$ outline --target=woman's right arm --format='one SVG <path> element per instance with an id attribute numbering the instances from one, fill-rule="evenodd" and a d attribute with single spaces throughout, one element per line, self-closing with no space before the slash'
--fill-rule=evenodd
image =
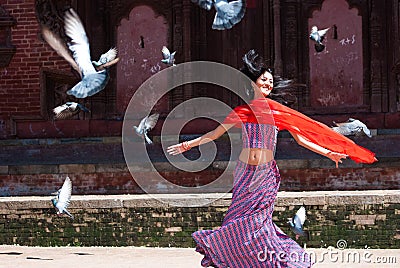
<path id="1" fill-rule="evenodd" d="M 204 144 L 214 140 L 218 138 L 224 134 L 229 129 L 235 125 L 233 124 L 224 124 L 220 125 L 215 129 L 203 135 L 202 136 L 192 140 L 183 142 L 175 145 L 170 146 L 166 149 L 169 154 L 176 155 L 182 153 L 192 148 L 193 147 L 201 145 L 199 144 Z"/>

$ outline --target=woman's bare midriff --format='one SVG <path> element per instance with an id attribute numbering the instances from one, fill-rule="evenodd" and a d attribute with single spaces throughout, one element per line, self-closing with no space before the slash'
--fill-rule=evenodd
<path id="1" fill-rule="evenodd" d="M 273 160 L 274 154 L 272 150 L 265 149 L 259 148 L 243 148 L 239 156 L 239 160 L 246 163 L 250 165 L 259 165 L 267 163 Z"/>

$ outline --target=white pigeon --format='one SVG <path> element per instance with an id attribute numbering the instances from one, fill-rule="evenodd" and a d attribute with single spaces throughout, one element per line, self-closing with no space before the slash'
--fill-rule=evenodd
<path id="1" fill-rule="evenodd" d="M 311 30 L 310 36 L 309 36 L 311 40 L 313 40 L 315 43 L 315 49 L 317 52 L 321 52 L 324 50 L 325 46 L 325 45 L 321 44 L 324 39 L 327 32 L 330 28 L 327 28 L 319 31 L 317 26 L 313 26 Z"/>
<path id="2" fill-rule="evenodd" d="M 163 59 L 160 61 L 168 65 L 172 66 L 176 66 L 174 62 L 175 62 L 175 57 L 176 51 L 175 51 L 172 53 L 170 53 L 170 50 L 165 46 L 163 46 L 161 52 L 162 50 L 162 53 Z"/>
<path id="3" fill-rule="evenodd" d="M 213 5 L 217 13 L 216 14 L 213 22 L 212 29 L 222 30 L 230 29 L 236 24 L 240 22 L 244 16 L 246 8 L 246 0 L 227 1 L 229 0 L 191 0 L 192 2 L 197 4 L 201 7 L 209 11 Z"/>
<path id="4" fill-rule="evenodd" d="M 140 126 L 134 126 L 135 133 L 139 136 L 145 139 L 148 144 L 152 144 L 153 143 L 151 139 L 147 136 L 147 132 L 154 128 L 158 120 L 159 116 L 159 114 L 155 113 L 157 114 L 153 114 L 142 119 L 139 125 Z"/>
<path id="5" fill-rule="evenodd" d="M 308 233 L 307 233 L 302 229 L 305 221 L 306 219 L 306 211 L 304 207 L 302 205 L 293 217 L 288 219 L 288 222 L 292 230 L 296 235 L 296 241 L 299 237 L 300 236 L 307 236 L 308 238 Z"/>
<path id="6" fill-rule="evenodd" d="M 70 203 L 72 188 L 72 183 L 69 177 L 66 177 L 66 178 L 61 189 L 60 189 L 56 192 L 57 197 L 51 200 L 53 205 L 57 210 L 57 215 L 63 215 L 64 213 L 68 215 L 71 219 L 75 218 L 73 216 L 67 209 Z"/>
<path id="7" fill-rule="evenodd" d="M 65 34 L 72 40 L 68 43 L 68 47 L 72 54 L 72 58 L 67 48 L 67 47 L 62 39 L 53 33 L 46 26 L 42 26 L 42 34 L 47 43 L 61 56 L 64 57 L 79 74 L 81 76 L 82 80 L 66 93 L 69 95 L 73 95 L 77 98 L 85 98 L 93 95 L 104 89 L 109 80 L 108 66 L 109 67 L 118 61 L 116 48 L 112 48 L 106 53 L 101 55 L 99 61 L 91 61 L 89 42 L 83 25 L 78 15 L 73 9 L 69 9 L 65 14 L 64 23 Z"/>
<path id="8" fill-rule="evenodd" d="M 363 133 L 369 137 L 372 137 L 371 132 L 365 124 L 357 119 L 349 118 L 347 122 L 339 123 L 333 122 L 336 126 L 331 128 L 335 131 L 341 134 L 346 136 L 351 135 L 362 135 L 362 133 Z"/>
<path id="9" fill-rule="evenodd" d="M 64 120 L 72 117 L 77 114 L 81 111 L 88 112 L 90 112 L 86 107 L 81 104 L 74 102 L 66 102 L 65 104 L 58 106 L 57 107 L 53 109 L 54 114 L 54 118 L 58 120 Z"/>

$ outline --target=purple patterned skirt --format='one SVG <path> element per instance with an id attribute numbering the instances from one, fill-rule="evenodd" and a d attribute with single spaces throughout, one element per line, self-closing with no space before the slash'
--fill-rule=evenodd
<path id="1" fill-rule="evenodd" d="M 232 193 L 232 202 L 228 210 L 221 227 L 215 230 L 201 230 L 191 234 L 197 245 L 196 250 L 204 255 L 201 266 L 240 268 L 265 267 L 311 267 L 309 256 L 297 243 L 285 234 L 273 223 L 272 218 L 274 204 L 280 184 L 280 175 L 275 160 L 266 164 L 255 166 L 238 161 L 234 173 L 234 187 Z"/>

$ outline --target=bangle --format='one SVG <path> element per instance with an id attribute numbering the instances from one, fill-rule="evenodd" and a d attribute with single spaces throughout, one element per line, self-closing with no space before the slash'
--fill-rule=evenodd
<path id="1" fill-rule="evenodd" d="M 186 151 L 191 149 L 192 148 L 188 143 L 187 141 L 186 141 L 182 143 L 182 148 Z"/>

